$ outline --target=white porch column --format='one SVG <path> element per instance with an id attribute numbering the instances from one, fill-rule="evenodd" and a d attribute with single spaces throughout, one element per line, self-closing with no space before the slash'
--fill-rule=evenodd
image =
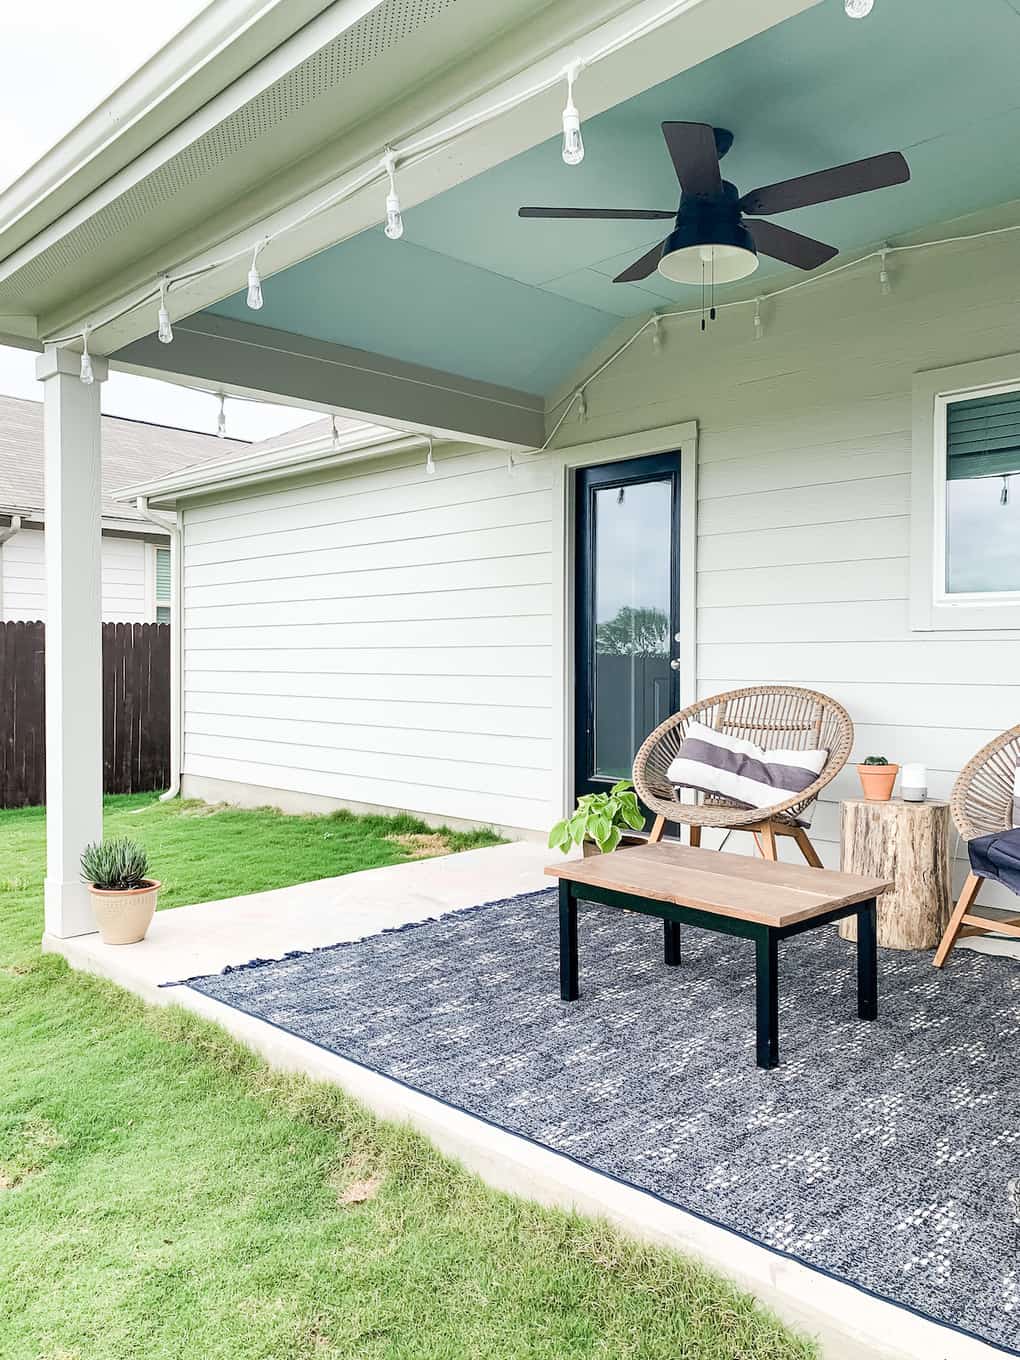
<path id="1" fill-rule="evenodd" d="M 94 384 L 81 383 L 79 355 L 49 346 L 37 361 L 37 376 L 44 384 L 45 545 L 47 593 L 46 650 L 46 736 L 47 868 L 45 884 L 45 929 L 47 934 L 64 938 L 96 931 L 86 887 L 80 881 L 79 858 L 85 845 L 102 835 L 101 465 L 100 384 L 108 374 L 105 360 L 93 357 Z"/>

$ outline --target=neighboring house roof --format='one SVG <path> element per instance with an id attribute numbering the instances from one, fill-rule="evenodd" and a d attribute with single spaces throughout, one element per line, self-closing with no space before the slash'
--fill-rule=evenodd
<path id="1" fill-rule="evenodd" d="M 154 479 L 203 463 L 218 462 L 247 453 L 253 447 L 249 442 L 112 416 L 102 416 L 102 517 L 136 521 L 142 520 L 133 506 L 116 500 L 113 493 L 128 483 Z M 0 513 L 31 513 L 36 520 L 44 508 L 43 469 L 43 403 L 0 395 Z"/>

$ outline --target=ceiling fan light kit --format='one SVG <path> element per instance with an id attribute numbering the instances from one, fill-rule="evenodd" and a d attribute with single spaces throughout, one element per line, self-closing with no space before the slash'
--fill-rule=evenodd
<path id="1" fill-rule="evenodd" d="M 686 198 L 681 204 L 676 227 L 666 238 L 656 267 L 659 274 L 674 282 L 699 285 L 707 279 L 716 284 L 735 282 L 753 273 L 760 263 L 751 232 L 742 224 L 734 190 L 724 203 Z"/>

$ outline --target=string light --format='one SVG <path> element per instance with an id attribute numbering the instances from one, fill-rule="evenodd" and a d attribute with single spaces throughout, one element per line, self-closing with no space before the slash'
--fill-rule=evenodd
<path id="1" fill-rule="evenodd" d="M 173 333 L 170 315 L 166 304 L 168 285 L 168 278 L 164 275 L 160 283 L 160 306 L 158 312 L 158 340 L 165 345 L 173 342 Z"/>
<path id="2" fill-rule="evenodd" d="M 871 13 L 874 4 L 874 0 L 845 0 L 844 7 L 846 15 L 853 19 L 859 19 L 867 17 Z"/>
<path id="3" fill-rule="evenodd" d="M 265 243 L 264 239 L 254 247 L 247 279 L 247 286 L 246 303 L 249 308 L 255 310 L 260 310 L 264 304 L 260 275 L 257 265 L 258 256 Z"/>
<path id="4" fill-rule="evenodd" d="M 88 338 L 91 327 L 86 323 L 82 333 L 82 352 L 80 366 L 80 379 L 83 384 L 90 385 L 94 382 L 94 374 L 88 348 Z"/>
<path id="5" fill-rule="evenodd" d="M 225 438 L 227 431 L 226 425 L 225 402 L 225 394 L 218 393 L 219 409 L 217 419 L 217 426 L 216 433 L 219 438 Z"/>
<path id="6" fill-rule="evenodd" d="M 507 471 L 508 475 L 513 476 L 514 474 L 516 465 L 512 451 L 509 451 L 507 458 Z"/>
<path id="7" fill-rule="evenodd" d="M 395 180 L 396 158 L 392 151 L 388 148 L 381 162 L 389 178 L 389 190 L 386 197 L 386 218 L 384 232 L 388 239 L 397 240 L 401 238 L 404 230 L 398 193 Z"/>
<path id="8" fill-rule="evenodd" d="M 652 331 L 651 342 L 653 350 L 657 352 L 661 350 L 663 345 L 663 330 L 660 315 L 654 314 L 652 320 Z"/>
<path id="9" fill-rule="evenodd" d="M 434 475 L 436 470 L 433 454 L 433 442 L 431 437 L 429 437 L 427 454 L 425 470 L 427 475 Z"/>
<path id="10" fill-rule="evenodd" d="M 888 247 L 883 247 L 880 253 L 880 269 L 879 278 L 880 290 L 883 296 L 888 296 L 892 291 L 892 285 L 887 266 Z"/>
<path id="11" fill-rule="evenodd" d="M 331 431 L 332 447 L 335 452 L 339 447 L 340 439 L 335 414 L 331 418 Z"/>
<path id="12" fill-rule="evenodd" d="M 578 421 L 583 424 L 586 420 L 588 415 L 588 405 L 585 391 L 581 389 L 578 395 Z"/>
<path id="13" fill-rule="evenodd" d="M 754 339 L 758 341 L 762 340 L 764 335 L 764 325 L 761 313 L 761 306 L 762 300 L 760 296 L 755 299 L 755 306 L 753 320 Z"/>
<path id="14" fill-rule="evenodd" d="M 1009 494 L 1009 476 L 1007 474 L 1002 476 L 1002 488 L 1000 494 L 999 501 L 1000 505 L 1005 506 L 1008 504 Z"/>
<path id="15" fill-rule="evenodd" d="M 580 117 L 573 100 L 573 85 L 581 69 L 581 62 L 571 64 L 566 73 L 567 87 L 567 100 L 562 117 L 563 140 L 562 149 L 562 158 L 565 164 L 572 166 L 580 164 L 584 157 L 584 148 L 580 124 Z"/>

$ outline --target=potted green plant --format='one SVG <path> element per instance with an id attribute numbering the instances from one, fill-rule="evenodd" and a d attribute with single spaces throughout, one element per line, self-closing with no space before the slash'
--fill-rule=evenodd
<path id="1" fill-rule="evenodd" d="M 128 838 L 118 838 L 89 844 L 81 856 L 81 872 L 83 880 L 88 884 L 94 913 L 103 942 L 111 945 L 132 944 L 144 938 L 155 912 L 160 882 L 148 876 L 148 857 L 144 848 Z"/>
<path id="2" fill-rule="evenodd" d="M 643 844 L 643 838 L 626 834 L 625 828 L 636 830 L 642 829 L 645 822 L 630 780 L 620 780 L 608 792 L 584 795 L 578 799 L 576 809 L 570 817 L 557 822 L 550 831 L 549 847 L 565 852 L 573 845 L 580 846 L 584 855 L 610 852 L 622 846 Z"/>
<path id="3" fill-rule="evenodd" d="M 899 770 L 899 765 L 891 763 L 883 756 L 868 756 L 864 762 L 857 765 L 858 774 L 860 778 L 865 799 L 871 801 L 887 801 L 891 799 L 893 789 Z"/>

